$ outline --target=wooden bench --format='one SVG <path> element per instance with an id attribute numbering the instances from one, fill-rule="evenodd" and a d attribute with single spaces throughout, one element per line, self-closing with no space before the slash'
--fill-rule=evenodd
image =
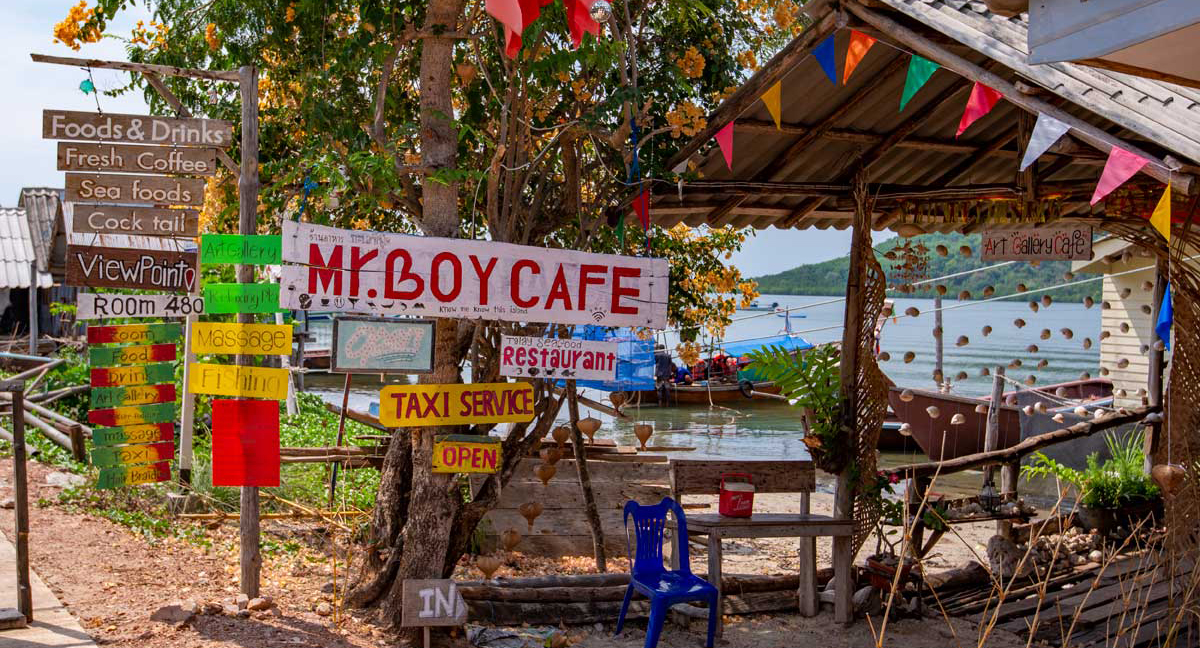
<path id="1" fill-rule="evenodd" d="M 852 620 L 851 543 L 854 527 L 853 520 L 810 514 L 810 495 L 816 488 L 815 467 L 811 461 L 725 461 L 694 459 L 671 459 L 669 463 L 671 495 L 682 506 L 685 495 L 713 495 L 719 493 L 722 473 L 749 473 L 752 477 L 756 495 L 763 493 L 800 493 L 800 513 L 760 513 L 766 505 L 756 498 L 754 515 L 743 518 L 727 517 L 716 513 L 686 514 L 687 529 L 690 536 L 706 535 L 708 539 L 708 581 L 718 588 L 718 610 L 724 610 L 720 591 L 721 583 L 722 539 L 730 538 L 802 537 L 799 548 L 800 574 L 798 596 L 800 614 L 814 617 L 819 611 L 816 577 L 816 537 L 832 537 L 835 597 L 835 622 L 848 623 Z M 672 547 L 671 566 L 678 569 L 678 547 Z M 718 633 L 722 631 L 723 621 L 718 618 Z"/>

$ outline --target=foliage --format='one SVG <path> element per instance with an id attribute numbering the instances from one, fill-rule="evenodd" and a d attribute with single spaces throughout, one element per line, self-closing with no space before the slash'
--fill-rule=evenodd
<path id="1" fill-rule="evenodd" d="M 1070 261 L 1043 261 L 1036 267 L 1027 263 L 1020 263 L 951 279 L 945 282 L 950 299 L 967 289 L 975 299 L 982 298 L 984 288 L 989 285 L 995 288 L 995 296 L 1018 294 L 1018 284 L 1024 284 L 1031 289 L 1064 283 L 1063 275 L 1070 270 Z M 801 265 L 781 273 L 754 278 L 759 292 L 766 294 L 826 295 L 844 295 L 849 263 L 847 256 L 818 263 Z M 947 234 L 924 234 L 913 238 L 929 248 L 927 277 L 934 278 L 984 267 L 992 263 L 979 260 L 980 235 Z M 1099 283 L 1086 283 L 1046 292 L 1055 300 L 1079 302 L 1087 295 L 1098 296 Z M 892 262 L 882 256 L 905 240 L 894 236 L 875 247 L 877 258 L 890 277 Z M 899 297 L 932 297 L 935 284 L 918 285 L 916 294 L 903 294 L 890 290 L 889 295 Z M 962 245 L 969 245 L 973 252 L 972 257 L 964 257 L 958 252 Z M 933 251 L 939 244 L 948 248 L 949 254 L 943 258 Z"/>
<path id="2" fill-rule="evenodd" d="M 779 346 L 771 345 L 749 354 L 756 371 L 776 384 L 792 405 L 804 412 L 808 428 L 803 440 L 818 466 L 827 472 L 838 474 L 850 458 L 850 437 L 841 420 L 842 401 L 840 391 L 838 362 L 841 355 L 834 345 L 821 345 L 800 354 Z"/>
<path id="3" fill-rule="evenodd" d="M 1034 453 L 1032 464 L 1022 467 L 1022 474 L 1027 477 L 1055 478 L 1073 485 L 1079 490 L 1082 504 L 1091 508 L 1116 509 L 1143 504 L 1159 497 L 1159 489 L 1144 471 L 1143 432 L 1136 431 L 1125 435 L 1110 432 L 1106 436 L 1106 444 L 1111 457 L 1100 464 L 1098 452 L 1087 456 L 1087 464 L 1084 470 L 1073 469 L 1058 462 L 1041 452 Z"/>

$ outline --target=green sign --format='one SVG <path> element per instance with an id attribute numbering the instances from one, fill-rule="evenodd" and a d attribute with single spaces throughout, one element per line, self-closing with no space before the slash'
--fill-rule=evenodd
<path id="1" fill-rule="evenodd" d="M 275 235 L 204 234 L 201 238 L 201 251 L 200 258 L 202 264 L 237 264 L 266 265 L 281 264 L 282 236 Z"/>
<path id="2" fill-rule="evenodd" d="M 91 408 L 107 408 L 170 402 L 176 400 L 176 389 L 173 383 L 165 384 L 141 385 L 110 387 L 95 387 L 90 390 L 91 402 Z"/>
<path id="3" fill-rule="evenodd" d="M 279 306 L 279 294 L 280 284 L 209 284 L 204 286 L 205 310 L 207 314 L 256 313 L 267 313 L 284 312 Z"/>

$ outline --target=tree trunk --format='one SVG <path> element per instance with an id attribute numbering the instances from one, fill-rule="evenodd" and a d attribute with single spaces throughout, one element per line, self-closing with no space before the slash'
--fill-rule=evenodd
<path id="1" fill-rule="evenodd" d="M 353 607 L 364 607 L 374 604 L 387 590 L 396 572 L 403 549 L 401 533 L 409 504 L 412 479 L 412 449 L 411 438 L 407 430 L 401 430 L 393 434 L 381 471 L 380 485 L 373 513 L 363 566 L 345 598 L 346 605 Z"/>

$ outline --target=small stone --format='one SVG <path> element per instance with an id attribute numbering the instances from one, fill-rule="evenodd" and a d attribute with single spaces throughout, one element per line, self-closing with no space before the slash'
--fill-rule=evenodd
<path id="1" fill-rule="evenodd" d="M 228 616 L 236 616 L 240 611 L 235 604 L 226 604 L 222 606 L 222 613 Z"/>
<path id="2" fill-rule="evenodd" d="M 253 613 L 253 618 L 260 620 L 266 620 L 272 618 L 272 613 L 269 611 L 260 611 Z"/>
<path id="3" fill-rule="evenodd" d="M 1087 560 L 1084 556 L 1077 554 L 1071 555 L 1070 562 L 1071 564 L 1076 566 L 1086 564 Z"/>
<path id="4" fill-rule="evenodd" d="M 200 607 L 197 601 L 192 599 L 183 600 L 179 605 L 181 609 L 193 615 L 199 612 Z"/>
<path id="5" fill-rule="evenodd" d="M 601 623 L 595 623 L 593 627 L 596 632 L 602 632 L 604 628 L 603 624 Z"/>
<path id="6" fill-rule="evenodd" d="M 332 608 L 330 604 L 326 602 L 322 602 L 316 606 L 315 611 L 317 615 L 322 616 L 330 616 L 332 613 Z"/>
<path id="7" fill-rule="evenodd" d="M 223 610 L 220 604 L 212 602 L 206 602 L 201 609 L 201 614 L 208 615 L 217 615 L 221 614 Z"/>
<path id="8" fill-rule="evenodd" d="M 63 472 L 53 472 L 46 476 L 46 484 L 50 486 L 59 487 L 67 487 L 80 486 L 86 483 L 86 478 L 82 475 Z"/>
<path id="9" fill-rule="evenodd" d="M 27 621 L 24 615 L 14 608 L 0 608 L 0 630 L 23 628 L 27 626 Z"/>
<path id="10" fill-rule="evenodd" d="M 11 497 L 7 497 L 0 501 L 0 509 L 15 509 L 15 500 Z"/>
<path id="11" fill-rule="evenodd" d="M 331 581 L 326 583 L 321 587 L 320 592 L 328 594 L 334 592 L 334 583 Z"/>
<path id="12" fill-rule="evenodd" d="M 1100 563 L 1103 559 L 1103 552 L 1099 550 L 1092 550 L 1088 555 L 1088 561 L 1095 563 Z"/>
<path id="13" fill-rule="evenodd" d="M 273 605 L 273 600 L 269 597 L 257 597 L 259 598 L 250 599 L 246 606 L 249 610 L 256 611 L 262 611 L 269 610 Z"/>
<path id="14" fill-rule="evenodd" d="M 241 593 L 236 598 L 236 604 L 239 610 L 244 609 L 248 606 L 250 599 L 247 594 Z"/>
<path id="15" fill-rule="evenodd" d="M 250 618 L 252 613 L 249 609 L 241 609 L 237 611 L 236 617 L 241 618 Z"/>
<path id="16" fill-rule="evenodd" d="M 183 608 L 182 604 L 177 603 L 158 608 L 149 618 L 153 621 L 157 621 L 170 624 L 177 626 L 183 626 L 192 621 L 195 615 L 194 611 L 188 611 Z"/>

